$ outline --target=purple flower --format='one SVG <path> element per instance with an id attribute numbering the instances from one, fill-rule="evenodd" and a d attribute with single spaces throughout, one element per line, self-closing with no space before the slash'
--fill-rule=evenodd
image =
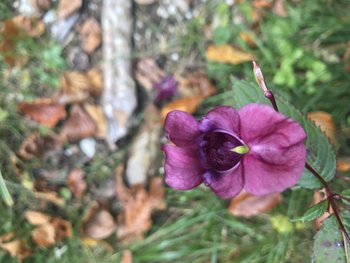
<path id="1" fill-rule="evenodd" d="M 173 145 L 167 144 L 162 147 L 165 154 L 165 182 L 171 187 L 178 190 L 188 190 L 196 187 L 202 183 L 211 188 L 214 193 L 222 198 L 231 198 L 237 195 L 243 188 L 248 192 L 255 195 L 262 195 L 275 192 L 280 192 L 296 184 L 303 171 L 306 157 L 306 151 L 304 143 L 306 135 L 302 127 L 294 121 L 275 111 L 271 107 L 253 103 L 243 107 L 238 111 L 231 107 L 223 106 L 213 109 L 198 122 L 194 117 L 183 111 L 173 111 L 168 114 L 165 121 L 165 131 Z"/>
<path id="2" fill-rule="evenodd" d="M 172 76 L 168 75 L 163 78 L 157 83 L 153 87 L 157 90 L 157 94 L 155 99 L 155 103 L 158 104 L 174 95 L 177 89 L 177 83 L 176 79 Z"/>

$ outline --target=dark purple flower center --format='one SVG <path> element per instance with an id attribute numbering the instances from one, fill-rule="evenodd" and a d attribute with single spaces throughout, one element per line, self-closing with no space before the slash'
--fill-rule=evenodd
<path id="1" fill-rule="evenodd" d="M 203 156 L 205 161 L 205 165 L 207 169 L 212 169 L 220 171 L 228 170 L 234 167 L 241 159 L 243 155 L 232 151 L 233 149 L 244 144 L 234 136 L 224 132 L 220 131 L 213 131 L 205 134 L 201 143 L 201 152 Z"/>

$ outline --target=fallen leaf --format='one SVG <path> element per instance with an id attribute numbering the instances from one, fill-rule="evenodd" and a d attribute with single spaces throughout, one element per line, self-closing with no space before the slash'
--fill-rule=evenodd
<path id="1" fill-rule="evenodd" d="M 320 111 L 314 111 L 316 112 L 311 112 L 307 114 L 308 118 L 314 122 L 316 126 L 319 126 L 322 131 L 326 134 L 330 141 L 333 145 L 336 145 L 336 128 L 332 115 L 326 112 Z"/>
<path id="2" fill-rule="evenodd" d="M 9 253 L 12 257 L 18 257 L 20 261 L 24 260 L 26 258 L 31 255 L 31 253 L 24 239 L 17 239 L 10 242 L 4 243 L 0 242 L 0 248 L 4 250 Z"/>
<path id="3" fill-rule="evenodd" d="M 27 137 L 25 139 L 22 143 L 21 145 L 18 153 L 21 158 L 28 160 L 32 159 L 34 157 L 42 157 L 45 153 L 49 152 L 54 151 L 60 148 L 60 146 L 57 141 L 53 136 L 43 136 L 36 132 L 31 134 Z"/>
<path id="4" fill-rule="evenodd" d="M 350 158 L 346 157 L 348 158 L 339 158 L 337 161 L 337 170 L 341 172 L 346 172 L 350 171 Z"/>
<path id="5" fill-rule="evenodd" d="M 64 239 L 69 238 L 72 236 L 72 227 L 70 222 L 64 219 L 55 217 L 57 218 L 53 218 L 50 220 L 50 224 L 54 227 L 55 231 L 55 239 L 56 243 Z"/>
<path id="6" fill-rule="evenodd" d="M 25 213 L 25 217 L 29 223 L 30 223 L 33 225 L 40 225 L 48 223 L 50 220 L 50 216 L 47 215 L 43 213 L 36 211 L 31 210 L 27 210 Z"/>
<path id="7" fill-rule="evenodd" d="M 2 37 L 0 43 L 0 52 L 5 62 L 9 67 L 13 67 L 17 65 L 20 66 L 25 64 L 28 59 L 24 56 L 20 56 L 16 50 L 17 44 L 22 40 L 25 35 L 23 29 L 19 28 L 17 24 L 11 19 L 3 21 L 0 33 Z"/>
<path id="8" fill-rule="evenodd" d="M 230 45 L 218 45 L 216 46 L 209 46 L 206 51 L 206 55 L 207 59 L 214 62 L 223 63 L 238 64 L 247 61 L 252 61 L 254 58 L 252 54 L 241 51 L 238 49 Z"/>
<path id="9" fill-rule="evenodd" d="M 186 75 L 184 78 L 180 79 L 179 89 L 179 93 L 184 97 L 188 97 L 190 96 L 195 97 L 206 98 L 212 95 L 216 92 L 216 89 L 203 70 L 196 70 Z"/>
<path id="10" fill-rule="evenodd" d="M 103 81 L 102 74 L 101 70 L 100 70 L 96 68 L 91 68 L 86 74 L 92 86 L 89 91 L 93 96 L 101 96 L 101 95 L 103 91 Z"/>
<path id="11" fill-rule="evenodd" d="M 93 105 L 94 104 L 85 103 L 83 106 L 86 111 L 95 123 L 97 127 L 96 137 L 101 139 L 105 139 L 107 132 L 107 122 L 106 117 L 101 106 Z"/>
<path id="12" fill-rule="evenodd" d="M 58 17 L 61 18 L 66 18 L 81 8 L 82 4 L 82 0 L 60 0 L 58 6 Z"/>
<path id="13" fill-rule="evenodd" d="M 253 8 L 267 8 L 272 6 L 272 2 L 268 0 L 253 0 L 252 5 Z"/>
<path id="14" fill-rule="evenodd" d="M 49 247 L 55 244 L 56 243 L 55 236 L 55 230 L 54 226 L 48 223 L 44 223 L 46 224 L 43 224 L 34 228 L 31 234 L 32 237 L 34 242 L 39 246 L 42 247 Z"/>
<path id="15" fill-rule="evenodd" d="M 139 60 L 136 67 L 136 71 L 135 75 L 136 79 L 140 85 L 144 87 L 146 90 L 150 91 L 152 90 L 155 83 L 158 83 L 165 77 L 166 73 L 161 69 L 159 67 L 154 60 L 150 58 L 146 58 L 146 59 Z"/>
<path id="16" fill-rule="evenodd" d="M 92 69 L 85 74 L 77 71 L 70 71 L 63 74 L 60 78 L 59 90 L 57 94 L 54 96 L 57 101 L 64 104 L 69 103 L 80 102 L 86 100 L 91 96 L 100 96 L 102 93 L 103 85 L 102 80 L 102 76 L 100 71 L 96 69 Z"/>
<path id="17" fill-rule="evenodd" d="M 55 103 L 49 98 L 40 98 L 30 102 L 23 102 L 17 105 L 17 110 L 23 115 L 49 128 L 53 127 L 62 119 L 66 117 L 66 112 L 64 106 L 60 104 Z"/>
<path id="18" fill-rule="evenodd" d="M 231 214 L 237 217 L 243 217 L 247 218 L 258 215 L 258 214 L 270 212 L 274 207 L 282 201 L 282 197 L 280 193 L 276 193 L 260 196 L 255 196 L 247 192 L 242 191 L 239 195 L 232 199 L 228 209 Z"/>
<path id="19" fill-rule="evenodd" d="M 193 113 L 197 108 L 202 101 L 204 99 L 197 97 L 184 97 L 179 99 L 178 99 L 171 102 L 163 107 L 161 111 L 161 116 L 163 120 L 164 120 L 166 116 L 170 111 L 175 110 L 180 110 L 184 111 L 188 113 Z"/>
<path id="20" fill-rule="evenodd" d="M 41 11 L 45 11 L 49 9 L 51 5 L 51 0 L 37 0 L 35 1 L 37 8 Z"/>
<path id="21" fill-rule="evenodd" d="M 72 193 L 74 197 L 79 198 L 81 198 L 85 192 L 87 187 L 87 185 L 84 179 L 84 172 L 82 169 L 78 168 L 74 169 L 69 173 L 67 180 L 67 184 L 69 189 Z"/>
<path id="22" fill-rule="evenodd" d="M 128 249 L 124 250 L 122 253 L 122 257 L 120 263 L 132 263 L 133 261 L 133 259 L 132 252 Z"/>
<path id="23" fill-rule="evenodd" d="M 97 240 L 106 238 L 112 234 L 115 230 L 116 229 L 116 225 L 112 216 L 107 210 L 93 207 L 92 212 L 88 212 L 90 213 L 84 220 L 83 230 L 84 234 L 91 238 L 95 239 Z"/>
<path id="24" fill-rule="evenodd" d="M 37 37 L 42 35 L 45 31 L 45 25 L 43 21 L 41 19 L 32 17 L 27 17 L 20 15 L 12 18 L 12 21 L 28 35 L 28 36 L 33 37 Z"/>
<path id="25" fill-rule="evenodd" d="M 101 43 L 101 27 L 98 21 L 94 18 L 88 18 L 83 24 L 80 30 L 79 31 L 82 37 L 83 41 L 83 49 L 86 53 L 91 54 L 92 54 Z"/>
<path id="26" fill-rule="evenodd" d="M 68 140 L 70 141 L 74 141 L 93 136 L 95 135 L 97 130 L 96 126 L 94 122 L 88 114 L 78 104 L 74 104 L 71 109 L 69 118 L 65 122 L 59 135 L 62 141 Z"/>
<path id="27" fill-rule="evenodd" d="M 128 188 L 123 184 L 122 175 L 123 170 L 121 166 L 116 169 L 116 194 L 124 209 L 118 216 L 118 220 L 117 237 L 120 242 L 127 244 L 134 241 L 143 239 L 143 233 L 149 229 L 152 225 L 151 214 L 153 209 L 165 209 L 163 181 L 159 178 L 152 178 L 149 191 L 147 191 L 143 185 L 136 185 L 130 188 Z"/>

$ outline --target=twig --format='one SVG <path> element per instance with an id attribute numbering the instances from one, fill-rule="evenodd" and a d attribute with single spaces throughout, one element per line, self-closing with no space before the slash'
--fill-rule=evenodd
<path id="1" fill-rule="evenodd" d="M 306 162 L 305 167 L 307 169 L 318 179 L 325 189 L 326 191 L 327 199 L 331 208 L 333 209 L 334 213 L 335 216 L 340 228 L 348 243 L 350 244 L 350 237 L 344 225 L 340 215 L 340 211 L 338 205 L 336 204 L 335 197 L 337 196 L 332 190 L 328 182 L 325 181 L 322 177 L 310 164 Z M 253 69 L 256 81 L 264 93 L 265 97 L 269 100 L 275 110 L 275 111 L 279 112 L 275 98 L 272 91 L 268 89 L 265 83 L 264 78 L 262 72 L 260 68 L 254 60 L 253 63 Z"/>

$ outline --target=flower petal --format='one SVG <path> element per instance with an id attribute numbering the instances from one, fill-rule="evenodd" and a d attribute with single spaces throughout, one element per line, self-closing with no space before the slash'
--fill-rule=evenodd
<path id="1" fill-rule="evenodd" d="M 202 132 L 206 132 L 214 130 L 223 130 L 232 134 L 239 134 L 240 128 L 240 120 L 239 115 L 237 111 L 231 107 L 227 106 L 221 106 L 215 108 L 206 114 L 200 121 L 199 128 Z"/>
<path id="2" fill-rule="evenodd" d="M 263 143 L 273 143 L 273 142 L 287 146 L 302 142 L 306 139 L 306 135 L 302 127 L 298 123 L 278 112 L 277 112 L 272 108 L 266 105 L 251 103 L 253 104 L 248 104 L 240 109 L 238 113 L 239 113 L 241 124 L 241 131 L 240 136 L 245 143 L 249 142 L 259 144 L 263 139 Z"/>
<path id="3" fill-rule="evenodd" d="M 164 151 L 165 155 L 165 182 L 172 188 L 179 190 L 188 190 L 194 188 L 203 182 L 202 178 L 203 170 L 200 165 L 198 156 L 195 151 L 191 148 L 185 148 L 177 147 L 169 145 L 164 145 L 162 150 Z"/>
<path id="4" fill-rule="evenodd" d="M 243 161 L 245 182 L 244 189 L 248 192 L 255 195 L 262 195 L 277 192 L 281 192 L 288 188 L 294 186 L 300 178 L 305 166 L 305 159 L 306 153 L 304 145 L 299 145 L 292 151 L 300 154 L 292 156 L 294 158 L 291 162 L 291 164 L 284 163 L 280 165 L 273 165 L 267 161 L 257 158 L 253 155 L 246 155 Z"/>
<path id="5" fill-rule="evenodd" d="M 296 184 L 300 177 L 305 166 L 306 150 L 304 143 L 306 135 L 302 127 L 296 122 L 275 111 L 270 106 L 255 104 L 249 104 L 239 110 L 239 114 L 241 118 L 241 137 L 250 149 L 248 154 L 245 155 L 243 160 L 244 170 L 245 184 L 244 188 L 249 192 L 256 195 L 261 195 L 274 192 L 280 192 Z"/>
<path id="6" fill-rule="evenodd" d="M 191 115 L 185 112 L 177 110 L 175 110 L 168 113 L 166 117 L 165 122 L 164 128 L 169 138 L 175 145 L 180 146 L 187 146 L 193 143 L 195 139 L 199 136 L 199 132 L 200 133 L 197 120 Z"/>
<path id="7" fill-rule="evenodd" d="M 226 199 L 232 198 L 238 194 L 243 188 L 244 181 L 242 174 L 242 165 L 238 164 L 235 168 L 224 172 L 220 172 L 208 171 L 203 175 L 204 181 L 206 186 L 210 187 L 213 192 L 221 198 Z"/>

